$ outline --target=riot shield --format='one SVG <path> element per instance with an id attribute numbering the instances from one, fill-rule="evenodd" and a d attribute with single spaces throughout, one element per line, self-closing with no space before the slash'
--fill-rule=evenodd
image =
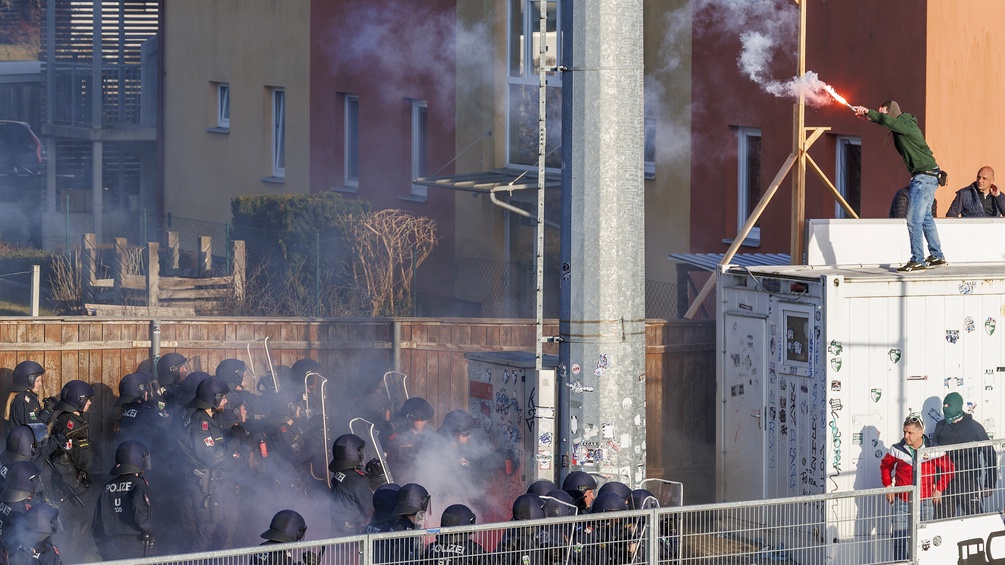
<path id="1" fill-rule="evenodd" d="M 384 374 L 383 378 L 384 386 L 393 409 L 393 413 L 397 413 L 400 409 L 402 405 L 409 397 L 406 381 L 408 377 L 405 373 L 394 371 L 389 371 Z"/>
<path id="2" fill-rule="evenodd" d="M 252 382 L 257 385 L 260 377 L 267 375 L 271 376 L 276 393 L 280 391 L 280 387 L 276 376 L 268 346 L 268 337 L 255 339 L 247 343 L 246 347 L 248 360 L 246 364 L 249 372 L 251 373 Z"/>
<path id="3" fill-rule="evenodd" d="M 647 490 L 655 496 L 661 508 L 672 507 L 678 507 L 683 505 L 683 483 L 655 478 L 650 478 L 642 480 L 638 488 Z"/>
<path id="4" fill-rule="evenodd" d="M 658 530 L 661 536 L 661 551 L 660 560 L 678 564 L 681 557 L 681 526 L 679 513 L 658 513 L 660 521 Z M 679 482 L 653 478 L 640 481 L 639 488 L 647 490 L 658 500 L 660 508 L 679 507 L 683 505 L 683 484 Z"/>
<path id="5" fill-rule="evenodd" d="M 304 388 L 305 410 L 307 422 L 311 424 L 314 409 L 311 405 L 311 395 L 308 388 L 308 383 L 312 376 L 320 380 L 319 390 L 319 397 L 321 416 L 321 423 L 323 442 L 322 446 L 323 450 L 320 462 L 328 462 L 329 431 L 326 403 L 326 391 L 328 379 L 315 372 L 309 372 L 305 375 Z M 330 490 L 331 487 L 331 475 L 328 470 L 324 465 L 320 471 Z M 312 477 L 317 480 L 322 480 L 318 474 L 318 470 L 314 468 L 314 460 L 312 457 L 310 470 Z"/>
<path id="6" fill-rule="evenodd" d="M 363 439 L 366 444 L 364 451 L 365 456 L 364 459 L 368 462 L 375 459 L 379 462 L 383 470 L 387 483 L 393 482 L 391 470 L 388 468 L 384 451 L 381 445 L 374 423 L 358 417 L 351 420 L 349 424 L 350 432 Z"/>

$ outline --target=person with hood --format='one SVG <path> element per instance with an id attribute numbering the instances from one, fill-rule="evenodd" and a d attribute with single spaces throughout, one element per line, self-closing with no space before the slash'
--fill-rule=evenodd
<path id="1" fill-rule="evenodd" d="M 121 443 L 116 450 L 115 463 L 110 472 L 112 479 L 105 484 L 97 500 L 92 523 L 92 533 L 99 555 L 105 560 L 128 559 L 148 556 L 154 540 L 152 525 L 152 514 L 149 494 L 150 486 L 143 474 L 150 469 L 150 451 L 142 442 L 129 440 Z"/>
<path id="2" fill-rule="evenodd" d="M 957 191 L 954 199 L 947 213 L 947 217 L 975 217 L 979 218 L 986 217 L 1000 217 L 1005 215 L 1005 195 L 994 183 L 994 170 L 988 166 L 980 167 L 975 181 L 969 185 Z"/>
<path id="3" fill-rule="evenodd" d="M 57 509 L 45 503 L 40 503 L 31 507 L 25 514 L 23 520 L 19 521 L 8 546 L 9 562 L 13 565 L 61 565 L 63 562 L 58 549 L 52 544 L 52 536 L 59 531 L 59 513 Z"/>
<path id="4" fill-rule="evenodd" d="M 882 103 L 876 112 L 860 105 L 851 108 L 860 119 L 874 122 L 890 130 L 895 148 L 901 156 L 911 177 L 907 224 L 911 253 L 910 260 L 896 270 L 902 272 L 914 272 L 929 267 L 946 265 L 947 261 L 943 253 L 937 229 L 931 211 L 936 191 L 944 175 L 938 164 L 919 127 L 915 116 L 902 112 L 898 103 L 892 100 Z M 927 240 L 930 254 L 925 258 L 923 242 Z"/>
<path id="5" fill-rule="evenodd" d="M 432 542 L 428 544 L 417 559 L 417 563 L 432 565 L 490 565 L 493 561 L 482 545 L 471 539 L 471 532 L 464 531 L 453 533 L 439 533 Z M 441 528 L 475 525 L 476 521 L 476 516 L 471 509 L 462 504 L 454 504 L 446 508 L 442 513 L 440 523 Z"/>
<path id="6" fill-rule="evenodd" d="M 941 506 L 941 517 L 965 516 L 984 513 L 982 499 L 990 496 L 997 483 L 997 453 L 992 445 L 974 448 L 946 450 L 955 468 L 955 473 L 944 494 L 944 502 Z M 943 419 L 936 423 L 932 438 L 938 446 L 950 446 L 969 442 L 988 441 L 989 437 L 983 425 L 976 421 L 971 414 L 965 412 L 963 408 L 964 402 L 962 396 L 955 391 L 945 397 L 943 404 Z"/>

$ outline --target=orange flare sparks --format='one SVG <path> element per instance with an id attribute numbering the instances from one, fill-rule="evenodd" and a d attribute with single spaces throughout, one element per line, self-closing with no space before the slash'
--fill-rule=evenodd
<path id="1" fill-rule="evenodd" d="M 824 84 L 823 88 L 838 102 L 850 108 L 852 107 L 846 100 L 846 99 L 839 95 L 830 85 Z"/>

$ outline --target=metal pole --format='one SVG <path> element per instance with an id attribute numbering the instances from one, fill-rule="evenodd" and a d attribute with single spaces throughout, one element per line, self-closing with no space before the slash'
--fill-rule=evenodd
<path id="1" fill-rule="evenodd" d="M 33 265 L 32 268 L 31 295 L 31 308 L 30 306 L 31 317 L 38 317 L 39 313 L 40 278 L 40 265 Z"/>
<path id="2" fill-rule="evenodd" d="M 538 66 L 539 84 L 539 129 L 538 152 L 538 175 L 535 262 L 535 326 L 536 330 L 535 349 L 535 375 L 540 375 L 543 368 L 543 345 L 544 341 L 543 328 L 544 242 L 545 186 L 547 144 L 547 77 L 546 70 L 548 1 L 540 1 L 539 33 L 539 62 Z"/>
<path id="3" fill-rule="evenodd" d="M 320 277 L 320 232 L 316 232 L 315 259 L 315 307 L 314 316 L 320 316 L 321 304 Z"/>
<path id="4" fill-rule="evenodd" d="M 156 370 L 157 364 L 161 356 L 160 352 L 161 336 L 161 328 L 158 320 L 151 320 L 150 325 L 151 347 L 150 352 L 151 364 L 151 372 L 155 375 L 157 374 Z"/>

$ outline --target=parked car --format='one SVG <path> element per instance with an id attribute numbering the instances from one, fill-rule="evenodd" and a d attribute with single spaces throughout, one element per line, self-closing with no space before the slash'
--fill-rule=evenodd
<path id="1" fill-rule="evenodd" d="M 26 122 L 0 120 L 0 175 L 26 175 L 33 176 L 45 174 L 46 155 L 44 146 Z"/>

